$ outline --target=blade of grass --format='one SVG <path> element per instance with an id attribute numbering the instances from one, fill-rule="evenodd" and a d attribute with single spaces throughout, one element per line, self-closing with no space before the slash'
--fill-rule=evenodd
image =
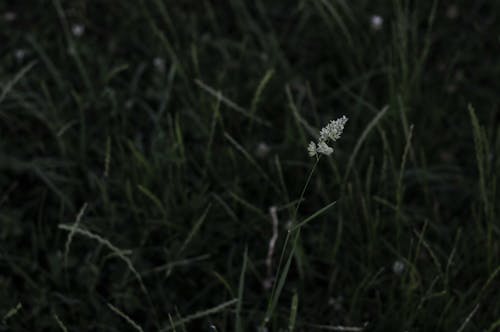
<path id="1" fill-rule="evenodd" d="M 269 122 L 257 116 L 252 114 L 248 111 L 226 97 L 220 92 L 209 86 L 200 80 L 195 78 L 194 82 L 198 86 L 203 90 L 219 100 L 225 105 L 231 109 L 243 115 L 248 118 L 253 122 L 254 121 L 270 128 L 271 124 Z"/>
<path id="2" fill-rule="evenodd" d="M 291 244 L 291 248 L 287 260 L 278 280 L 278 281 L 273 288 L 273 290 L 266 313 L 264 318 L 263 325 L 267 325 L 270 320 L 275 309 L 284 286 L 291 264 L 292 259 L 293 259 L 300 233 L 300 228 L 294 234 Z M 289 239 L 292 233 L 288 232 L 287 236 L 287 240 Z M 285 251 L 287 242 L 286 240 L 283 251 Z"/>
<path id="3" fill-rule="evenodd" d="M 486 223 L 486 238 L 487 236 L 486 244 L 486 248 L 488 264 L 490 271 L 493 270 L 493 257 L 492 253 L 495 252 L 493 241 L 493 225 L 494 219 L 493 206 L 490 202 L 490 192 L 489 188 L 490 170 L 487 159 L 490 154 L 489 149 L 488 142 L 484 128 L 480 125 L 474 109 L 471 104 L 468 107 L 473 129 L 474 143 L 476 151 L 476 157 L 479 176 L 479 187 L 481 200 L 483 207 L 484 216 Z"/>
<path id="4" fill-rule="evenodd" d="M 291 332 L 295 331 L 294 330 L 297 316 L 298 306 L 298 294 L 296 293 L 295 292 L 292 298 L 289 321 L 288 327 L 288 331 Z"/>
<path id="5" fill-rule="evenodd" d="M 290 231 L 292 232 L 302 227 L 309 222 L 316 218 L 322 214 L 334 205 L 336 204 L 336 201 L 334 201 L 332 202 L 305 219 L 298 224 L 293 227 Z"/>
<path id="6" fill-rule="evenodd" d="M 479 308 L 479 304 L 477 304 L 471 312 L 466 318 L 462 324 L 457 331 L 457 332 L 461 332 L 465 330 L 465 329 L 468 324 Z"/>
<path id="7" fill-rule="evenodd" d="M 129 325 L 139 332 L 143 332 L 143 329 L 134 321 L 127 315 L 117 308 L 110 303 L 107 303 L 107 304 L 110 309 L 121 317 L 125 319 Z"/>
<path id="8" fill-rule="evenodd" d="M 156 310 L 155 310 L 149 293 L 145 285 L 141 276 L 132 263 L 132 262 L 126 255 L 127 251 L 120 249 L 115 246 L 108 240 L 85 229 L 80 228 L 73 225 L 59 224 L 58 227 L 60 229 L 72 232 L 94 240 L 98 242 L 109 249 L 126 264 L 129 269 L 137 279 L 140 286 L 141 290 L 146 296 L 153 314 L 156 318 L 155 324 L 158 325 L 157 320 L 158 322 L 157 315 Z"/>
<path id="9" fill-rule="evenodd" d="M 266 313 L 262 325 L 265 326 L 269 321 L 273 313 L 279 298 L 290 267 L 291 261 L 294 256 L 300 232 L 300 227 L 294 231 L 295 235 L 292 241 L 291 248 L 288 258 L 282 272 L 281 269 L 282 265 L 290 238 L 293 233 L 289 230 L 287 233 L 281 254 L 276 275 L 279 275 L 279 279 L 278 283 L 274 283 L 273 286 L 271 295 Z M 296 225 L 296 219 L 297 213 L 307 188 L 320 159 L 317 158 L 309 174 L 296 205 L 292 215 L 292 225 Z"/>
<path id="10" fill-rule="evenodd" d="M 82 218 L 86 210 L 88 205 L 86 201 L 78 213 L 74 224 L 73 225 L 71 230 L 68 235 L 65 245 L 64 258 L 64 267 L 67 268 L 68 254 L 69 256 L 70 247 L 75 231 L 78 228 Z"/>
<path id="11" fill-rule="evenodd" d="M 187 237 L 184 241 L 180 249 L 179 250 L 179 254 L 183 252 L 187 246 L 191 241 L 194 237 L 205 221 L 209 211 L 210 211 L 211 205 L 210 203 L 205 210 L 202 215 L 195 224 L 191 230 Z"/>
<path id="12" fill-rule="evenodd" d="M 396 193 L 396 204 L 397 208 L 396 213 L 396 218 L 398 221 L 402 219 L 402 212 L 401 214 L 404 191 L 403 182 L 403 176 L 408 154 L 410 150 L 413 131 L 413 125 L 411 125 L 406 139 L 406 143 L 401 162 L 398 179 Z M 400 226 L 398 228 L 398 235 L 400 230 Z M 398 227 L 401 224 L 398 222 Z"/>
<path id="13" fill-rule="evenodd" d="M 56 321 L 58 325 L 61 329 L 64 332 L 68 332 L 68 331 L 66 327 L 62 321 L 61 321 L 57 315 L 58 314 L 54 314 L 53 316 Z"/>
<path id="14" fill-rule="evenodd" d="M 351 170 L 354 164 L 355 159 L 363 143 L 367 137 L 370 132 L 387 112 L 389 108 L 388 106 L 385 106 L 370 122 L 365 129 L 357 141 L 356 145 L 351 154 L 349 159 L 344 177 L 344 182 L 346 181 Z"/>
<path id="15" fill-rule="evenodd" d="M 280 189 L 268 175 L 257 162 L 235 139 L 226 132 L 224 132 L 224 135 L 234 147 L 244 155 L 244 156 L 257 170 L 268 182 L 276 191 L 276 192 L 280 193 Z"/>
<path id="16" fill-rule="evenodd" d="M 241 315 L 243 303 L 243 299 L 245 282 L 245 275 L 247 267 L 248 253 L 248 247 L 246 247 L 244 252 L 242 269 L 240 275 L 239 285 L 238 290 L 238 301 L 236 309 L 236 320 L 235 331 L 238 332 L 242 332 L 244 331 L 242 319 Z"/>
<path id="17" fill-rule="evenodd" d="M 238 303 L 238 299 L 233 299 L 228 301 L 214 307 L 189 315 L 174 322 L 171 322 L 170 326 L 167 326 L 159 331 L 162 332 L 169 331 L 180 325 L 184 325 L 184 324 L 194 320 L 214 314 L 222 311 L 229 307 L 234 305 L 234 304 Z"/>
<path id="18" fill-rule="evenodd" d="M 10 318 L 16 315 L 23 307 L 21 303 L 18 303 L 15 307 L 11 308 L 4 316 L 2 319 L 3 324 L 4 323 Z"/>
<path id="19" fill-rule="evenodd" d="M 8 94 L 17 83 L 37 64 L 37 61 L 32 61 L 27 65 L 20 70 L 14 77 L 14 78 L 6 83 L 3 87 L 2 91 L 0 95 L 0 104 Z"/>
<path id="20" fill-rule="evenodd" d="M 272 78 L 274 74 L 274 70 L 273 69 L 269 69 L 265 74 L 259 83 L 252 99 L 250 110 L 250 116 L 252 120 L 249 126 L 249 129 L 250 133 L 253 126 L 254 119 L 257 111 L 257 107 L 260 100 L 262 94 L 266 86 Z"/>
<path id="21" fill-rule="evenodd" d="M 137 187 L 142 194 L 143 194 L 150 199 L 161 212 L 164 217 L 168 216 L 167 215 L 167 212 L 160 199 L 155 195 L 147 188 L 139 184 L 138 183 Z"/>

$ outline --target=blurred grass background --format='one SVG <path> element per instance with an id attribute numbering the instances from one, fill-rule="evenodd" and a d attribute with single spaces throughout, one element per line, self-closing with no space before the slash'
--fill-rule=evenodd
<path id="1" fill-rule="evenodd" d="M 500 326 L 500 236 L 497 195 L 500 142 L 499 84 L 500 70 L 500 3 L 493 1 L 365 1 L 300 0 L 286 1 L 203 0 L 161 1 L 40 1 L 1 2 L 0 41 L 0 330 L 11 331 L 157 331 L 306 331 L 339 330 L 339 326 L 365 331 L 496 331 Z M 278 274 L 278 263 L 295 205 L 314 163 L 305 152 L 308 143 L 327 122 L 344 114 L 350 119 L 333 155 L 321 159 L 307 188 L 296 221 L 303 220 L 331 202 L 337 203 L 301 229 L 285 284 L 279 298 L 265 286 L 270 276 L 265 260 L 273 230 L 270 207 L 277 207 L 278 236 L 270 274 Z M 384 19 L 379 28 L 370 23 L 374 14 Z"/>

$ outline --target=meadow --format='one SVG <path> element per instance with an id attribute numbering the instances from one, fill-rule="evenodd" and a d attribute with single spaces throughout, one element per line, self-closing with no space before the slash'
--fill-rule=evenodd
<path id="1" fill-rule="evenodd" d="M 0 3 L 0 331 L 414 331 L 500 331 L 500 231 L 498 194 L 500 165 L 500 1 L 270 0 L 190 0 L 86 1 L 41 0 Z M 308 144 L 319 141 L 322 127 L 345 116 L 348 120 L 330 155 L 308 156 Z"/>

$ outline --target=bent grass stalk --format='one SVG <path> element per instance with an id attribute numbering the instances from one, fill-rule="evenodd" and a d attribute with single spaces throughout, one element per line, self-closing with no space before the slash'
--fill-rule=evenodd
<path id="1" fill-rule="evenodd" d="M 233 305 L 238 303 L 238 299 L 236 298 L 231 300 L 230 300 L 213 307 L 182 318 L 176 321 L 171 321 L 170 325 L 160 330 L 160 332 L 164 332 L 172 330 L 175 330 L 175 327 L 184 325 L 184 324 L 196 319 L 202 318 L 221 311 Z"/>
<path id="2" fill-rule="evenodd" d="M 133 265 L 131 260 L 126 256 L 126 251 L 118 248 L 115 246 L 108 240 L 85 229 L 79 227 L 75 224 L 73 225 L 59 224 L 57 228 L 68 231 L 74 234 L 78 234 L 91 239 L 95 240 L 109 249 L 114 253 L 122 260 L 123 260 L 129 269 L 134 275 L 136 277 L 142 291 L 145 295 L 148 301 L 154 315 L 157 319 L 158 316 L 152 302 L 151 297 L 145 286 L 145 285 L 141 276 L 138 272 Z"/>
<path id="3" fill-rule="evenodd" d="M 82 218 L 87 208 L 88 204 L 86 201 L 83 206 L 81 208 L 77 215 L 75 222 L 71 228 L 66 241 L 65 245 L 64 260 L 64 265 L 66 269 L 67 267 L 68 257 L 70 249 L 71 242 L 77 228 L 78 228 Z"/>
<path id="4" fill-rule="evenodd" d="M 107 303 L 108 307 L 114 312 L 121 317 L 127 321 L 127 323 L 136 330 L 140 332 L 141 332 L 145 331 L 134 321 L 127 315 L 121 311 L 121 310 L 114 306 L 110 303 Z"/>

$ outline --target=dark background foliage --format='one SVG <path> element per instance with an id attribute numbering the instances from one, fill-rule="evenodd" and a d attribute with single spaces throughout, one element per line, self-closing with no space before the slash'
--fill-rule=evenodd
<path id="1" fill-rule="evenodd" d="M 307 188 L 296 219 L 303 220 L 334 200 L 337 204 L 303 227 L 279 303 L 267 327 L 274 331 L 287 329 L 294 293 L 299 301 L 296 330 L 309 331 L 339 325 L 365 327 L 371 331 L 457 331 L 465 321 L 464 330 L 494 331 L 499 326 L 499 236 L 497 187 L 499 164 L 499 3 L 492 1 L 271 1 L 51 1 L 1 2 L 0 39 L 0 294 L 0 330 L 51 331 L 66 327 L 68 331 L 122 331 L 132 326 L 109 306 L 117 308 L 147 331 L 166 328 L 197 312 L 202 312 L 244 294 L 240 301 L 244 331 L 261 327 L 271 294 L 263 285 L 268 277 L 265 261 L 272 229 L 269 207 L 278 206 L 279 232 L 272 273 L 276 273 L 292 211 L 315 161 L 307 158 L 306 145 L 327 122 L 345 114 L 350 119 L 332 157 L 321 159 Z M 235 331 L 236 306 L 229 307 L 176 326 L 177 330 Z M 245 248 L 249 248 L 244 284 L 239 286 Z M 380 29 L 371 28 L 370 17 L 376 14 L 385 19 Z M 404 263 L 403 273 L 393 272 L 394 261 Z M 75 223 L 87 233 L 67 231 Z M 84 26 L 83 35 L 74 34 L 76 25 Z"/>

